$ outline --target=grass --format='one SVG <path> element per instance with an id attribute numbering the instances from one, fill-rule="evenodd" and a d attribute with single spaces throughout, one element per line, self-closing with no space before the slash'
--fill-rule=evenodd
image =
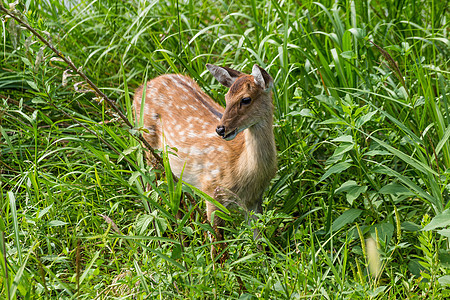
<path id="1" fill-rule="evenodd" d="M 170 166 L 163 173 L 145 162 L 145 152 L 137 138 L 139 127 L 129 128 L 108 103 L 99 98 L 80 77 L 70 70 L 31 33 L 1 12 L 0 83 L 0 241 L 0 290 L 6 299 L 107 299 L 145 298 L 166 299 L 258 299 L 444 299 L 450 296 L 449 208 L 450 146 L 448 64 L 448 1 L 425 0 L 339 1 L 304 2 L 284 1 L 207 1 L 199 4 L 193 1 L 78 1 L 65 5 L 57 1 L 18 1 L 15 13 L 39 32 L 78 67 L 119 107 L 132 124 L 130 93 L 143 82 L 161 74 L 179 72 L 191 76 L 217 101 L 223 105 L 225 91 L 204 68 L 207 62 L 248 71 L 255 62 L 266 68 L 275 80 L 275 134 L 280 168 L 264 198 L 264 214 L 251 226 L 234 214 L 227 216 L 226 240 L 229 257 L 222 266 L 210 257 L 210 226 L 204 222 L 205 199 L 199 192 L 166 179 Z M 256 242 L 252 239 L 252 226 L 258 226 L 264 238 Z M 177 202 L 181 190 L 197 200 Z M 257 251 L 257 242 L 265 244 L 265 251 Z M 1 4 L 10 10 L 7 0 Z"/>

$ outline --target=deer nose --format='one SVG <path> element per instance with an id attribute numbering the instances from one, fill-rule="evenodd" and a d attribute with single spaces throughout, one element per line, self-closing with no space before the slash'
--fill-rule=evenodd
<path id="1" fill-rule="evenodd" d="M 216 131 L 217 134 L 222 137 L 225 135 L 225 126 L 221 125 L 219 126 L 217 126 Z"/>

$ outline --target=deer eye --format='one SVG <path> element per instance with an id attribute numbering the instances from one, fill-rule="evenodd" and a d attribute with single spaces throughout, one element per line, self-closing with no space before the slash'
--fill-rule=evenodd
<path id="1" fill-rule="evenodd" d="M 251 99 L 250 97 L 246 97 L 241 99 L 241 104 L 246 105 L 250 104 L 251 103 Z"/>

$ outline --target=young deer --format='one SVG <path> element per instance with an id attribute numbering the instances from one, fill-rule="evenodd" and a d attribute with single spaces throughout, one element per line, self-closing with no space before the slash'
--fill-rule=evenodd
<path id="1" fill-rule="evenodd" d="M 233 194 L 239 199 L 236 203 L 247 211 L 262 213 L 262 194 L 276 173 L 277 168 L 276 151 L 273 132 L 273 108 L 271 90 L 274 79 L 263 69 L 255 64 L 251 75 L 247 75 L 233 69 L 207 64 L 207 68 L 220 83 L 230 89 L 225 96 L 226 104 L 225 110 L 202 91 L 198 85 L 190 78 L 180 75 L 169 74 L 160 76 L 147 83 L 143 114 L 144 128 L 148 130 L 143 137 L 155 148 L 161 148 L 165 145 L 178 148 L 177 155 L 169 155 L 170 165 L 175 175 L 179 177 L 186 162 L 182 180 L 200 189 L 224 205 Z M 223 221 L 217 217 L 211 221 L 211 215 L 217 208 L 211 203 L 207 202 L 207 217 L 212 224 L 218 240 L 223 240 Z M 137 119 L 140 115 L 143 88 L 142 86 L 135 91 L 134 103 Z M 259 232 L 255 231 L 253 236 L 257 238 Z"/>

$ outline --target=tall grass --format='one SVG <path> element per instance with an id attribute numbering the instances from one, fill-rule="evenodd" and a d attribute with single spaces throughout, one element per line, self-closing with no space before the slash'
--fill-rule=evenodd
<path id="1" fill-rule="evenodd" d="M 450 147 L 448 64 L 448 1 L 424 0 L 384 1 L 234 1 L 230 3 L 215 1 L 73 1 L 69 6 L 59 1 L 20 1 L 14 8 L 6 1 L 1 2 L 39 32 L 78 67 L 112 100 L 136 127 L 130 129 L 107 103 L 30 33 L 2 12 L 0 63 L 0 213 L 0 279 L 1 293 L 8 298 L 180 298 L 252 298 L 397 299 L 449 298 L 449 187 Z M 209 256 L 211 226 L 203 222 L 204 195 L 170 180 L 170 165 L 164 171 L 146 162 L 146 152 L 136 138 L 140 130 L 139 121 L 132 118 L 130 94 L 141 83 L 160 74 L 175 72 L 190 75 L 215 99 L 223 105 L 225 91 L 205 70 L 206 62 L 247 70 L 257 62 L 274 77 L 275 133 L 280 168 L 264 198 L 264 213 L 258 222 L 248 225 L 236 214 L 227 215 L 226 240 L 228 259 L 221 265 Z M 261 228 L 262 240 L 253 241 L 251 226 Z M 197 202 L 179 201 L 181 193 L 194 196 Z M 256 243 L 264 244 L 265 250 L 259 252 Z"/>

